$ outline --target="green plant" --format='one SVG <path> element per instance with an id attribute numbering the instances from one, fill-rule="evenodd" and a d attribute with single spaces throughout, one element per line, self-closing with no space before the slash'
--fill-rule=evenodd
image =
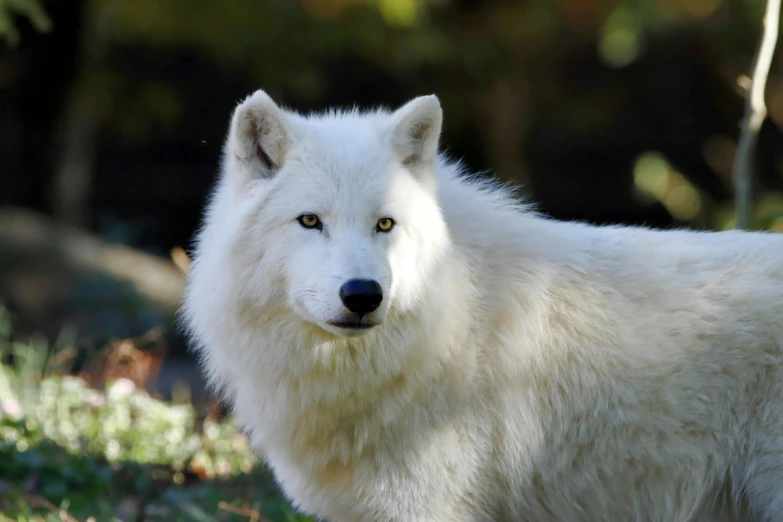
<path id="1" fill-rule="evenodd" d="M 23 343 L 12 340 L 9 315 L 0 307 L 0 357 L 7 363 L 0 364 L 0 469 L 0 522 L 15 521 L 159 520 L 176 521 L 211 520 L 304 521 L 281 496 L 270 473 L 258 462 L 247 441 L 230 417 L 219 421 L 208 417 L 199 423 L 193 404 L 173 404 L 154 398 L 125 378 L 109 382 L 105 389 L 91 389 L 83 379 L 54 370 L 58 365 L 58 352 L 39 340 Z M 62 338 L 54 346 L 67 344 Z"/>

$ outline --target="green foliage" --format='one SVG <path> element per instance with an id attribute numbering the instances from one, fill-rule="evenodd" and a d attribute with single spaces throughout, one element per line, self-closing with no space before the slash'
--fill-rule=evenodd
<path id="1" fill-rule="evenodd" d="M 127 380 L 113 381 L 103 390 L 90 389 L 82 379 L 72 376 L 51 374 L 47 348 L 11 342 L 8 318 L 0 307 L 0 355 L 5 359 L 12 354 L 15 364 L 0 364 L 0 474 L 0 521 L 99 520 L 235 520 L 304 521 L 309 519 L 296 514 L 280 494 L 269 472 L 260 466 L 245 437 L 231 419 L 216 421 L 208 418 L 199 424 L 194 406 L 187 404 L 171 404 L 154 398 Z"/>
<path id="2" fill-rule="evenodd" d="M 28 19 L 34 28 L 40 32 L 48 32 L 51 28 L 51 22 L 44 10 L 40 0 L 0 0 L 0 38 L 5 39 L 10 45 L 16 45 L 19 40 L 19 35 L 13 23 L 12 16 L 19 15 Z"/>

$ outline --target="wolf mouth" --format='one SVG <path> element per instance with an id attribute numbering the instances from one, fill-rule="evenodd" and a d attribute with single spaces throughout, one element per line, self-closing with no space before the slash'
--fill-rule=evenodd
<path id="1" fill-rule="evenodd" d="M 369 329 L 377 325 L 377 323 L 371 322 L 349 321 L 331 321 L 327 324 L 337 327 L 347 329 L 360 330 Z"/>

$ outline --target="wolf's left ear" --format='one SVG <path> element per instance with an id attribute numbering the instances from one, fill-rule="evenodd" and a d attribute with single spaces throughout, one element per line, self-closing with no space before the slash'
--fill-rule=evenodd
<path id="1" fill-rule="evenodd" d="M 442 110 L 438 98 L 434 95 L 416 97 L 394 112 L 392 118 L 391 141 L 395 152 L 403 164 L 416 174 L 435 165 L 438 153 L 438 144 L 442 123 Z"/>

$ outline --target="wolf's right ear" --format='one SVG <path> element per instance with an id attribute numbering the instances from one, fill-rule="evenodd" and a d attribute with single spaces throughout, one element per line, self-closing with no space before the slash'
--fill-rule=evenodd
<path id="1" fill-rule="evenodd" d="M 291 145 L 291 134 L 289 126 L 282 111 L 263 90 L 258 90 L 243 101 L 236 109 L 232 118 L 231 126 L 228 143 L 228 153 L 234 155 L 239 160 L 246 163 L 261 177 L 267 178 L 272 176 L 283 164 Z"/>

